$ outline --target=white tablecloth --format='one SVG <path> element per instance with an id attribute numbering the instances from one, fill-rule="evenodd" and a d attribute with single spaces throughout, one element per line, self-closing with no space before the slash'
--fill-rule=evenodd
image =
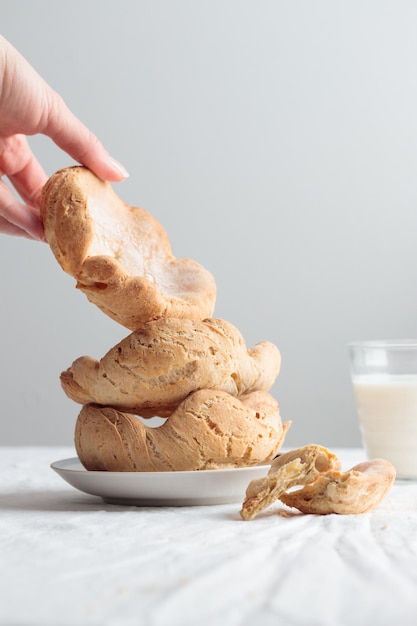
<path id="1" fill-rule="evenodd" d="M 0 448 L 0 625 L 5 626 L 204 626 L 328 626 L 391 626 L 395 624 L 411 625 L 417 623 L 417 482 L 398 482 L 377 509 L 360 516 L 322 516 L 297 515 L 287 518 L 277 515 L 278 504 L 251 522 L 241 521 L 238 504 L 176 508 L 142 508 L 106 504 L 99 498 L 81 493 L 64 482 L 48 465 L 53 461 L 76 455 L 71 448 Z M 344 469 L 365 458 L 361 450 L 338 450 Z"/>

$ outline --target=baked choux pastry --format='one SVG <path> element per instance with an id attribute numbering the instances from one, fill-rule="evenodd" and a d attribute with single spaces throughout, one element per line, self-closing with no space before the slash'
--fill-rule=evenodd
<path id="1" fill-rule="evenodd" d="M 195 261 L 188 259 L 178 259 L 173 256 L 168 236 L 160 223 L 144 209 L 130 206 L 118 197 L 109 183 L 101 181 L 89 169 L 79 166 L 59 170 L 49 179 L 43 188 L 41 200 L 41 212 L 46 238 L 52 251 L 63 270 L 75 278 L 79 289 L 106 314 L 130 330 L 134 330 L 144 322 L 161 317 L 168 317 L 202 319 L 213 315 L 216 293 L 214 277 Z"/>
<path id="2" fill-rule="evenodd" d="M 83 407 L 76 422 L 75 443 L 79 459 L 88 470 L 124 471 L 132 472 L 202 470 L 256 465 L 271 460 L 278 451 L 289 427 L 289 422 L 282 425 L 277 402 L 268 393 L 259 391 L 247 394 L 238 399 L 222 391 L 205 389 L 190 394 L 161 426 L 155 427 L 148 426 L 132 415 L 110 408 L 90 404 Z"/>
<path id="3" fill-rule="evenodd" d="M 347 472 L 332 471 L 318 477 L 316 481 L 296 491 L 282 494 L 279 499 L 287 505 L 295 508 L 303 513 L 318 514 L 358 514 L 365 513 L 379 504 L 389 491 L 396 475 L 395 467 L 388 461 L 383 459 L 376 459 L 358 464 Z"/>
<path id="4" fill-rule="evenodd" d="M 109 406 L 145 417 L 159 416 L 168 417 L 191 392 L 207 388 L 223 391 L 233 396 L 240 396 L 245 393 L 258 390 L 268 391 L 273 384 L 280 370 L 281 356 L 275 345 L 269 342 L 262 342 L 248 350 L 240 333 L 232 324 L 220 319 L 207 319 L 202 321 L 172 318 L 162 318 L 145 323 L 109 350 L 100 361 L 86 356 L 78 358 L 61 376 L 61 384 L 68 397 L 81 404 L 95 403 L 104 406 Z"/>
<path id="5" fill-rule="evenodd" d="M 265 478 L 258 479 L 251 481 L 247 488 L 245 500 L 242 505 L 241 514 L 242 518 L 246 520 L 252 519 L 262 511 L 279 499 L 281 495 L 293 487 L 312 482 L 321 474 L 331 469 L 340 469 L 340 460 L 325 447 L 314 444 L 310 444 L 300 448 L 283 453 L 273 460 Z"/>
<path id="6" fill-rule="evenodd" d="M 240 514 L 244 520 L 251 520 L 277 500 L 304 513 L 317 514 L 358 514 L 366 512 L 377 505 L 387 494 L 395 478 L 396 473 L 392 464 L 386 460 L 378 459 L 361 463 L 342 473 L 340 459 L 326 448 L 313 444 L 284 453 L 272 461 L 271 466 L 265 478 L 253 480 L 248 486 Z"/>

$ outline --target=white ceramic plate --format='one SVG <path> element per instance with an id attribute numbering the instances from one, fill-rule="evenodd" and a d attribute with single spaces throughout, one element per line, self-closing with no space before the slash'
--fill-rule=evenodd
<path id="1" fill-rule="evenodd" d="M 247 486 L 252 479 L 264 477 L 269 469 L 269 465 L 239 468 L 197 471 L 157 472 L 116 472 L 86 471 L 77 457 L 53 462 L 50 466 L 67 482 L 80 491 L 103 498 L 106 503 L 142 506 L 182 506 L 207 505 L 243 502 Z"/>

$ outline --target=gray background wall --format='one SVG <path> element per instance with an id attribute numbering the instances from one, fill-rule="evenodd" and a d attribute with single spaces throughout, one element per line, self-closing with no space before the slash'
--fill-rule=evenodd
<path id="1" fill-rule="evenodd" d="M 116 191 L 128 202 L 150 210 L 166 227 L 176 256 L 195 258 L 214 273 L 218 287 L 216 314 L 237 325 L 249 346 L 264 338 L 276 343 L 283 355 L 282 371 L 272 391 L 280 402 L 283 418 L 294 420 L 286 445 L 299 445 L 312 441 L 331 446 L 358 445 L 360 441 L 350 383 L 346 344 L 352 339 L 416 337 L 417 115 L 417 4 L 412 1 L 344 1 L 187 0 L 112 1 L 0 0 L 2 31 L 132 174 Z M 46 245 L 0 236 L 1 444 L 71 444 L 78 407 L 61 392 L 58 374 L 80 355 L 99 357 L 128 333 L 89 303 L 60 268 Z M 73 162 L 43 137 L 30 141 L 48 174 Z"/>

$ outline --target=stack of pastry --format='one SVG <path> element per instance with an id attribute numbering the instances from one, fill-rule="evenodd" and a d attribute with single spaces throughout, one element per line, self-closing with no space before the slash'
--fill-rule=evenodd
<path id="1" fill-rule="evenodd" d="M 41 208 L 47 240 L 61 267 L 76 279 L 78 288 L 107 315 L 132 332 L 98 361 L 89 357 L 79 357 L 60 377 L 66 395 L 82 406 L 75 428 L 75 445 L 81 462 L 89 470 L 125 471 L 176 471 L 248 466 L 268 462 L 276 455 L 284 439 L 289 423 L 282 424 L 277 401 L 268 393 L 280 370 L 280 353 L 272 343 L 261 342 L 248 350 L 239 331 L 230 323 L 213 317 L 216 290 L 213 276 L 193 260 L 174 258 L 164 228 L 145 210 L 128 206 L 115 193 L 109 184 L 101 181 L 83 166 L 60 170 L 50 178 L 43 190 Z M 167 418 L 160 427 L 147 426 L 146 419 L 155 416 Z"/>

